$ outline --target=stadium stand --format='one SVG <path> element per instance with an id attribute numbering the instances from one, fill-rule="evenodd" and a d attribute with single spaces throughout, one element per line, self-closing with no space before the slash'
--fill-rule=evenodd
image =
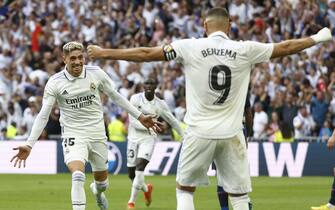
<path id="1" fill-rule="evenodd" d="M 200 0 L 134 0 L 130 1 L 116 0 L 97 1 L 89 0 L 7 0 L 0 3 L 0 139 L 25 139 L 40 107 L 44 86 L 49 77 L 63 68 L 61 46 L 72 39 L 87 44 L 93 43 L 106 47 L 121 48 L 162 45 L 181 38 L 192 37 L 198 38 L 203 36 L 202 17 L 210 7 L 221 6 L 228 8 L 231 16 L 231 34 L 234 40 L 251 40 L 263 42 L 279 42 L 286 39 L 308 36 L 315 33 L 323 27 L 328 26 L 334 31 L 335 27 L 335 0 L 329 0 Z M 282 124 L 287 125 L 288 135 L 296 136 L 300 139 L 321 139 L 330 136 L 335 125 L 335 46 L 333 42 L 311 48 L 299 54 L 273 60 L 269 63 L 255 66 L 252 72 L 249 91 L 251 104 L 256 109 L 254 122 L 255 138 L 264 138 L 275 142 L 275 133 L 279 132 Z M 123 61 L 98 61 L 94 63 L 87 59 L 90 64 L 99 65 L 110 75 L 122 95 L 128 98 L 141 89 L 141 82 L 149 76 L 156 77 L 160 82 L 157 93 L 165 100 L 178 119 L 182 120 L 185 110 L 185 89 L 183 68 L 174 62 L 134 63 Z M 60 131 L 58 123 L 59 111 L 56 106 L 41 139 L 57 138 Z M 111 103 L 106 96 L 104 107 L 106 126 L 118 115 L 124 115 L 122 110 Z M 123 117 L 123 123 L 127 124 L 127 118 Z M 266 114 L 259 115 L 259 109 Z"/>

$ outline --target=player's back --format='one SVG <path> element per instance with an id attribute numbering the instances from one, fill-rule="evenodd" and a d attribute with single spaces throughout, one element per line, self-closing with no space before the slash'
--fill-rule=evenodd
<path id="1" fill-rule="evenodd" d="M 265 56 L 253 60 L 251 54 L 255 52 L 253 48 L 254 42 L 238 42 L 230 40 L 223 32 L 215 32 L 207 38 L 182 40 L 172 43 L 172 47 L 176 51 L 177 59 L 185 66 L 187 111 L 185 121 L 190 127 L 196 135 L 208 138 L 228 138 L 237 134 L 242 128 L 242 120 L 245 101 L 250 76 L 250 72 L 252 65 L 260 60 L 267 60 L 272 51 L 267 52 Z"/>

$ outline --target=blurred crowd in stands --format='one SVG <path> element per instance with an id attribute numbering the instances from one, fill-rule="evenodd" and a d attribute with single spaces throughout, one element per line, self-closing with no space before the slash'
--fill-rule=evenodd
<path id="1" fill-rule="evenodd" d="M 24 139 L 28 136 L 35 118 L 41 106 L 43 89 L 49 77 L 64 68 L 62 57 L 62 44 L 75 40 L 81 42 L 86 46 L 91 43 L 110 48 L 123 48 L 162 45 L 179 39 L 191 37 L 199 38 L 203 37 L 202 18 L 211 7 L 219 6 L 228 8 L 231 18 L 231 40 L 250 40 L 264 42 L 278 42 L 288 39 L 310 36 L 323 27 L 329 27 L 335 32 L 335 0 L 15 0 L 0 1 L 0 139 Z M 335 125 L 335 48 L 334 41 L 326 44 L 316 46 L 297 54 L 287 57 L 275 59 L 268 63 L 256 65 L 251 73 L 250 91 L 250 101 L 254 112 L 253 137 L 257 139 L 268 139 L 272 141 L 290 141 L 294 138 L 301 139 L 308 137 L 320 138 L 330 136 Z M 156 94 L 165 100 L 173 113 L 182 122 L 186 110 L 185 101 L 185 84 L 182 66 L 174 62 L 135 63 L 123 61 L 102 60 L 93 62 L 87 59 L 88 64 L 98 65 L 110 75 L 120 93 L 127 98 L 141 90 L 142 82 L 149 77 L 155 77 L 160 82 Z M 110 140 L 124 141 L 126 137 L 126 129 L 128 121 L 127 114 L 113 104 L 106 95 L 103 99 L 106 126 Z M 52 112 L 48 123 L 40 139 L 50 139 L 60 134 L 59 117 L 59 110 L 56 106 Z"/>

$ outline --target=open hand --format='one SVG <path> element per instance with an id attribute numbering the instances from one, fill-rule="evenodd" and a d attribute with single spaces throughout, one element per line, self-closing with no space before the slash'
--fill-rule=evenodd
<path id="1" fill-rule="evenodd" d="M 162 123 L 157 121 L 158 120 L 155 120 L 153 116 L 141 114 L 139 118 L 138 119 L 143 125 L 144 126 L 149 129 L 151 128 L 155 133 L 158 133 L 162 131 L 163 124 Z"/>
<path id="2" fill-rule="evenodd" d="M 21 168 L 21 164 L 25 167 L 26 160 L 28 157 L 31 151 L 31 147 L 30 147 L 26 145 L 24 145 L 17 147 L 13 148 L 13 150 L 18 150 L 18 153 L 15 155 L 13 157 L 10 162 L 13 162 L 14 160 L 14 166 L 15 168 L 18 164 L 18 168 Z"/>

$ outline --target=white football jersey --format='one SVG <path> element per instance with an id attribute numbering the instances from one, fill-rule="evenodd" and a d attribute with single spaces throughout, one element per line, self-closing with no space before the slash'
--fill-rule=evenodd
<path id="1" fill-rule="evenodd" d="M 186 81 L 186 96 L 187 110 L 185 118 L 185 122 L 189 125 L 189 129 L 197 136 L 204 138 L 220 139 L 234 137 L 242 128 L 242 121 L 245 103 L 251 70 L 254 64 L 268 61 L 272 54 L 273 48 L 273 44 L 267 44 L 250 41 L 234 41 L 229 39 L 225 33 L 221 32 L 216 32 L 211 34 L 208 38 L 192 39 L 187 39 L 175 41 L 171 45 L 176 54 L 175 60 L 183 64 Z"/>
<path id="2" fill-rule="evenodd" d="M 177 130 L 180 135 L 182 135 L 182 130 L 179 125 L 179 121 L 175 118 L 169 109 L 165 101 L 162 100 L 155 96 L 153 100 L 149 101 L 145 98 L 144 92 L 133 94 L 130 99 L 130 103 L 136 107 L 140 111 L 144 114 L 148 115 L 155 116 L 155 118 L 161 117 L 174 128 Z M 137 141 L 146 138 L 151 137 L 151 135 L 147 129 L 137 120 L 134 117 L 130 116 L 129 126 L 128 133 L 128 140 L 133 141 Z"/>
<path id="3" fill-rule="evenodd" d="M 113 82 L 101 68 L 97 66 L 84 66 L 83 68 L 82 74 L 76 78 L 70 75 L 65 69 L 51 77 L 48 81 L 45 88 L 43 102 L 52 105 L 56 102 L 58 103 L 60 110 L 60 122 L 62 129 L 62 137 L 90 137 L 96 139 L 106 138 L 105 128 L 103 118 L 103 110 L 100 98 L 100 92 L 110 91 L 105 89 L 115 88 Z"/>

